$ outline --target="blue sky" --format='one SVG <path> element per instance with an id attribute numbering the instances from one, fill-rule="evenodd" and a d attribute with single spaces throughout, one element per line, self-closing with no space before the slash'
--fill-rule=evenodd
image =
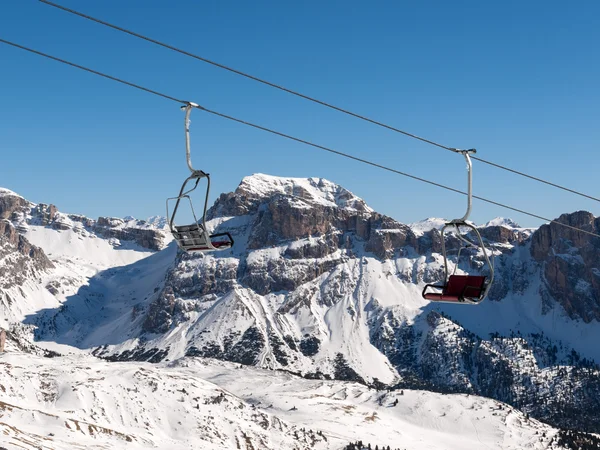
<path id="1" fill-rule="evenodd" d="M 438 1 L 414 2 L 302 1 L 215 2 L 139 0 L 63 1 L 59 3 L 439 142 L 449 146 L 477 149 L 480 157 L 598 196 L 596 168 L 600 167 L 600 58 L 600 2 L 524 2 Z M 184 156 L 183 115 L 177 104 L 28 53 L 0 44 L 0 184 L 36 202 L 54 202 L 61 211 L 97 215 L 145 217 L 164 213 L 164 199 L 175 194 L 187 173 Z M 31 0 L 0 1 L 0 37 L 232 115 L 460 189 L 465 189 L 465 169 L 461 157 L 341 114 Z M 430 217 L 461 217 L 465 201 L 462 196 L 313 149 L 197 111 L 192 112 L 192 147 L 194 164 L 213 175 L 213 201 L 220 192 L 233 191 L 243 177 L 258 172 L 282 176 L 323 177 L 343 185 L 365 199 L 375 209 L 406 223 Z M 566 212 L 584 209 L 600 214 L 599 204 L 475 162 L 474 193 L 552 218 Z M 475 200 L 472 219 L 480 223 L 497 216 L 511 217 L 525 226 L 540 225 L 537 220 Z"/>

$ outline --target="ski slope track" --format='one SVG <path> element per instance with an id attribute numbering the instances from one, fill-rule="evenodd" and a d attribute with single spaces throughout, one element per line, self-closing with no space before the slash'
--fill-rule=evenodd
<path id="1" fill-rule="evenodd" d="M 193 421 L 209 430 L 211 424 L 201 407 L 189 419 L 170 394 L 149 406 L 148 427 L 135 423 L 138 398 L 122 393 L 122 386 L 140 390 L 139 367 L 174 390 L 169 373 L 194 377 L 206 400 L 211 389 L 223 389 L 245 408 L 263 408 L 270 426 L 250 435 L 252 416 L 216 406 L 228 429 L 215 432 L 203 448 L 243 448 L 244 429 L 253 448 L 343 448 L 348 442 L 360 440 L 402 448 L 559 448 L 557 429 L 538 423 L 533 417 L 557 427 L 600 433 L 600 347 L 600 248 L 593 238 L 579 236 L 552 224 L 537 230 L 522 228 L 509 219 L 496 218 L 478 228 L 494 253 L 496 276 L 489 298 L 479 306 L 432 304 L 420 298 L 423 285 L 444 278 L 439 231 L 445 220 L 433 218 L 407 225 L 373 211 L 364 201 L 339 185 L 320 178 L 285 178 L 259 174 L 244 178 L 235 192 L 222 194 L 209 211 L 208 224 L 216 232 L 230 231 L 237 244 L 230 250 L 194 256 L 180 252 L 167 234 L 164 218 L 90 218 L 61 212 L 52 204 L 34 204 L 6 189 L 0 189 L 0 325 L 8 329 L 10 353 L 3 355 L 3 369 L 20 366 L 23 382 L 34 386 L 27 401 L 1 397 L 12 420 L 2 433 L 38 443 L 33 416 L 54 429 L 50 448 L 68 448 L 71 431 L 60 424 L 72 420 L 87 424 L 88 431 L 72 444 L 118 446 L 119 439 L 126 439 L 127 448 L 192 448 Z M 68 384 L 59 392 L 74 392 L 73 378 L 87 385 L 86 400 L 71 398 L 73 406 L 56 409 L 55 401 L 44 400 L 42 372 Z M 600 220 L 587 212 L 562 215 L 558 220 L 599 233 Z M 482 273 L 483 252 L 467 248 L 456 272 Z M 457 238 L 447 236 L 452 268 L 456 262 Z M 165 421 L 166 410 L 183 419 L 178 428 Z M 102 415 L 95 409 L 96 393 L 108 402 Z M 489 411 L 489 422 L 464 411 Z M 95 389 L 93 371 L 106 379 Z M 311 401 L 313 390 L 329 400 Z M 89 432 L 90 427 L 101 427 L 112 432 Z M 47 413 L 62 419 L 40 418 Z"/>

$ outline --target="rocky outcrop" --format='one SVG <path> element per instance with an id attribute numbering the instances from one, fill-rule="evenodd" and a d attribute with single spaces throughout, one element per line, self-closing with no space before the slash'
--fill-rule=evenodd
<path id="1" fill-rule="evenodd" d="M 274 177 L 258 175 L 244 179 L 235 192 L 221 195 L 209 212 L 207 217 L 251 215 L 254 217 L 247 247 L 251 249 L 258 249 L 308 237 L 320 237 L 319 244 L 304 247 L 302 252 L 323 256 L 351 244 L 345 237 L 349 234 L 367 242 L 368 251 L 372 252 L 382 258 L 388 257 L 393 253 L 393 249 L 406 245 L 416 245 L 416 237 L 408 226 L 401 224 L 390 218 L 372 211 L 364 202 L 349 191 L 324 179 L 295 180 L 285 183 Z M 288 249 L 287 255 L 294 258 L 298 251 L 294 249 Z"/>
<path id="2" fill-rule="evenodd" d="M 142 327 L 144 331 L 156 333 L 164 333 L 170 328 L 173 322 L 173 316 L 175 312 L 175 307 L 176 303 L 175 298 L 171 289 L 165 289 L 155 301 L 151 305 L 146 316 Z"/>
<path id="3" fill-rule="evenodd" d="M 25 199 L 15 194 L 11 193 L 4 193 L 0 190 L 0 220 L 5 219 L 10 219 L 15 212 L 20 212 L 27 208 L 29 204 Z"/>
<path id="4" fill-rule="evenodd" d="M 33 209 L 32 213 L 39 221 L 41 225 L 45 226 L 50 225 L 55 221 L 58 210 L 57 210 L 56 206 L 51 204 L 49 205 L 42 203 L 38 203 Z M 55 228 L 60 229 L 58 226 Z M 66 227 L 62 229 L 67 229 Z"/>
<path id="5" fill-rule="evenodd" d="M 5 244 L 13 247 L 17 252 L 23 256 L 30 258 L 35 262 L 36 266 L 42 269 L 50 268 L 54 267 L 42 249 L 33 245 L 23 236 L 19 234 L 14 226 L 9 221 L 0 221 L 0 237 L 2 237 Z"/>
<path id="6" fill-rule="evenodd" d="M 0 288 L 5 289 L 9 289 L 16 286 L 21 286 L 28 280 L 34 279 L 43 271 L 54 267 L 42 249 L 31 244 L 24 236 L 20 235 L 12 224 L 5 220 L 0 220 L 0 261 L 4 261 L 6 264 L 0 264 Z"/>
<path id="7" fill-rule="evenodd" d="M 565 310 L 572 318 L 581 317 L 586 323 L 595 320 L 600 320 L 600 238 L 552 223 L 540 227 L 533 235 L 531 241 L 531 256 L 542 265 L 545 283 L 545 288 L 548 292 Z M 562 215 L 556 221 L 600 235 L 600 218 L 596 218 L 590 212 L 581 211 Z"/>
<path id="8" fill-rule="evenodd" d="M 481 229 L 480 232 L 483 238 L 487 239 L 488 241 L 505 244 L 519 244 L 524 242 L 527 238 L 528 234 L 521 231 L 505 227 L 506 226 L 488 226 Z"/>
<path id="9" fill-rule="evenodd" d="M 163 231 L 152 228 L 143 228 L 123 226 L 125 222 L 121 219 L 115 218 L 99 217 L 97 222 L 90 224 L 93 232 L 106 238 L 113 238 L 125 241 L 132 241 L 145 248 L 156 251 L 160 250 L 164 247 L 165 235 Z"/>
<path id="10" fill-rule="evenodd" d="M 597 248 L 599 238 L 574 230 L 562 226 L 557 223 L 551 223 L 542 226 L 532 235 L 531 255 L 538 261 L 543 261 L 554 250 L 574 247 L 580 249 L 586 249 Z M 600 228 L 600 218 L 596 218 L 590 213 L 586 211 L 579 211 L 574 213 L 561 215 L 556 221 L 570 226 L 588 231 L 592 233 L 597 233 Z"/>

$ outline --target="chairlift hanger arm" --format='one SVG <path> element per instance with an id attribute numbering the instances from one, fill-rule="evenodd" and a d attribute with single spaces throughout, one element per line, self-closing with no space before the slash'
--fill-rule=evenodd
<path id="1" fill-rule="evenodd" d="M 462 218 L 453 220 L 452 222 L 457 223 L 461 223 L 465 222 L 468 218 L 470 214 L 472 206 L 472 163 L 470 155 L 476 153 L 476 149 L 461 150 L 453 148 L 451 149 L 453 152 L 462 154 L 465 158 L 467 165 L 467 178 L 468 182 L 467 199 L 467 208 L 466 212 Z"/>
<path id="2" fill-rule="evenodd" d="M 186 151 L 186 157 L 188 168 L 194 175 L 197 171 L 200 174 L 204 174 L 204 172 L 195 170 L 193 167 L 191 159 L 191 155 L 190 128 L 190 117 L 192 108 L 197 108 L 202 109 L 198 104 L 191 102 L 187 102 L 185 105 L 180 108 L 185 111 L 184 126 L 185 131 Z"/>

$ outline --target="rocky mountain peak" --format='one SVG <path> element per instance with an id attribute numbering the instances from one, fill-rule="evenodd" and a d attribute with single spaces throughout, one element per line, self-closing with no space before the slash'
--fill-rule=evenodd
<path id="1" fill-rule="evenodd" d="M 507 228 L 521 228 L 519 224 L 513 220 L 509 218 L 499 217 L 497 217 L 487 222 L 483 227 L 497 226 L 501 226 Z"/>
<path id="2" fill-rule="evenodd" d="M 284 244 L 296 240 L 320 236 L 318 243 L 313 243 L 321 248 L 303 249 L 311 253 L 322 255 L 328 254 L 339 248 L 350 248 L 353 237 L 367 242 L 367 251 L 372 252 L 383 258 L 389 255 L 393 248 L 402 245 L 408 237 L 414 238 L 409 228 L 388 217 L 375 212 L 361 199 L 346 189 L 330 181 L 320 178 L 288 178 L 256 174 L 243 179 L 235 192 L 222 194 L 208 213 L 208 218 L 245 216 L 249 218 L 249 232 L 247 248 L 251 250 Z"/>
<path id="3" fill-rule="evenodd" d="M 254 174 L 243 179 L 235 192 L 221 195 L 209 213 L 209 217 L 238 216 L 255 212 L 260 205 L 271 201 L 277 198 L 285 198 L 294 202 L 296 207 L 305 208 L 316 206 L 331 208 L 339 208 L 359 212 L 369 213 L 373 211 L 363 200 L 344 188 L 332 182 L 322 178 L 301 178 L 279 177 L 263 174 Z"/>

